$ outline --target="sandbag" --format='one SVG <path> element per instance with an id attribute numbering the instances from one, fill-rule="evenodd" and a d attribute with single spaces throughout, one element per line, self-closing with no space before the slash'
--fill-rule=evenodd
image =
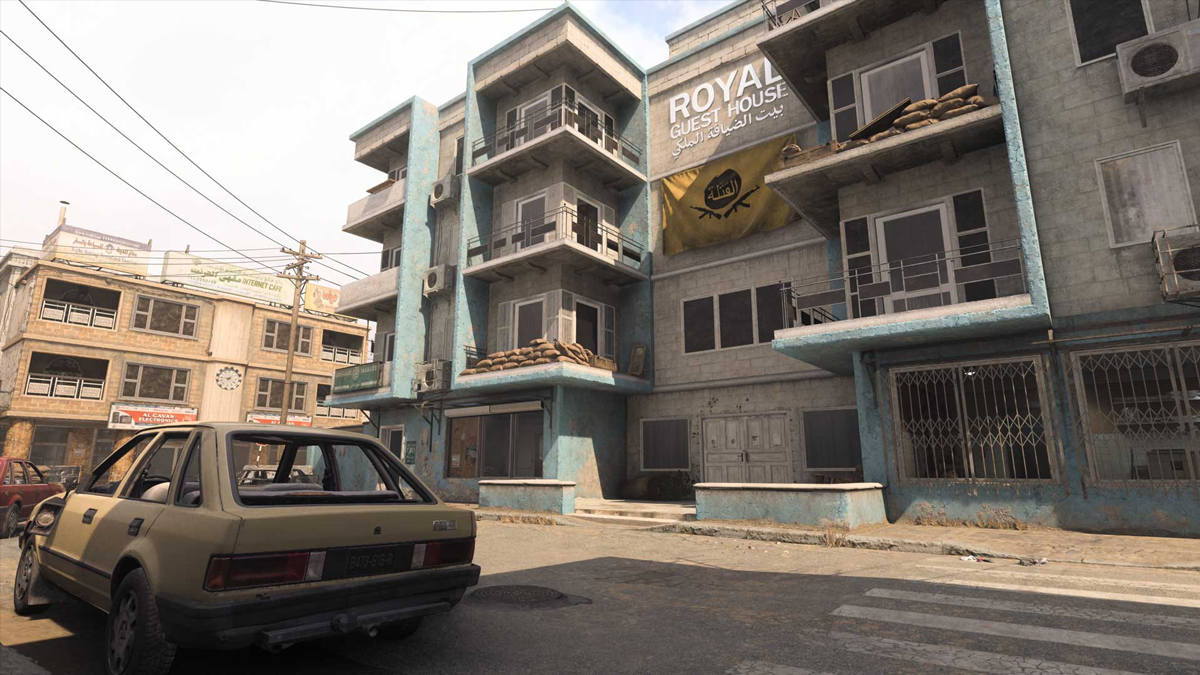
<path id="1" fill-rule="evenodd" d="M 854 149 L 868 144 L 868 141 L 865 139 L 859 139 L 845 143 L 839 148 L 839 152 L 842 152 Z"/>
<path id="2" fill-rule="evenodd" d="M 978 91 L 978 84 L 968 84 L 955 89 L 938 98 L 939 103 L 956 98 L 961 98 L 966 99 L 976 95 Z"/>
<path id="3" fill-rule="evenodd" d="M 494 364 L 490 359 L 484 359 L 477 362 L 476 368 L 480 369 L 484 369 L 488 368 Z"/>
<path id="4" fill-rule="evenodd" d="M 488 353 L 487 358 L 489 359 L 494 359 L 505 355 L 505 352 L 501 351 L 499 352 Z"/>
<path id="5" fill-rule="evenodd" d="M 537 359 L 533 361 L 534 365 L 539 365 L 551 363 L 551 358 L 542 357 Z"/>
<path id="6" fill-rule="evenodd" d="M 926 110 L 922 110 L 906 114 L 896 119 L 893 125 L 896 128 L 904 128 L 911 124 L 928 119 L 931 114 Z"/>
<path id="7" fill-rule="evenodd" d="M 939 120 L 930 118 L 910 125 L 904 128 L 906 131 L 910 131 L 922 128 L 936 124 Z"/>
<path id="8" fill-rule="evenodd" d="M 901 111 L 905 114 L 929 109 L 935 106 L 938 101 L 933 98 L 913 102 Z"/>
<path id="9" fill-rule="evenodd" d="M 959 116 L 964 115 L 979 109 L 979 106 L 973 104 L 957 108 L 946 113 L 941 119 L 945 120 L 951 119 Z"/>
<path id="10" fill-rule="evenodd" d="M 936 118 L 940 118 L 946 113 L 952 110 L 966 105 L 965 100 L 961 98 L 955 98 L 939 102 L 935 107 L 931 109 L 930 115 Z"/>
<path id="11" fill-rule="evenodd" d="M 496 372 L 500 371 L 504 369 L 504 365 L 494 365 L 489 368 L 488 367 L 488 372 Z"/>
<path id="12" fill-rule="evenodd" d="M 475 374 L 478 370 L 474 368 L 468 368 L 461 371 L 460 375 L 468 375 Z"/>
<path id="13" fill-rule="evenodd" d="M 978 95 L 970 97 L 966 99 L 967 104 L 972 104 L 976 105 L 980 107 L 985 107 L 986 103 L 983 97 Z"/>
<path id="14" fill-rule="evenodd" d="M 509 370 L 519 368 L 519 363 L 509 362 L 500 367 L 503 370 Z"/>
<path id="15" fill-rule="evenodd" d="M 873 135 L 869 138 L 869 142 L 876 142 L 898 135 L 903 131 L 894 127 L 893 127 Z"/>

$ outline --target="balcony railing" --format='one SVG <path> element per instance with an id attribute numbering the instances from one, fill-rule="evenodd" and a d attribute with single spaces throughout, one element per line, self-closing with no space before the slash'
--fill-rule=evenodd
<path id="1" fill-rule="evenodd" d="M 70 376 L 35 374 L 29 374 L 24 395 L 99 401 L 104 399 L 105 380 Z"/>
<path id="2" fill-rule="evenodd" d="M 1025 293 L 1024 272 L 1019 239 L 1011 239 L 916 257 L 857 267 L 841 272 L 784 283 L 781 291 L 786 328 L 829 323 L 850 319 L 890 314 Z"/>
<path id="3" fill-rule="evenodd" d="M 55 300 L 47 299 L 42 302 L 40 318 L 44 320 L 82 326 L 94 327 L 108 329 L 115 329 L 117 312 L 113 310 Z"/>
<path id="4" fill-rule="evenodd" d="M 526 220 L 500 229 L 487 236 L 474 238 L 468 241 L 468 267 L 515 254 L 528 247 L 557 240 L 570 240 L 602 255 L 633 267 L 640 266 L 645 251 L 640 244 L 622 234 L 619 229 L 599 223 L 587 223 L 570 207 L 562 207 L 539 218 Z"/>
<path id="5" fill-rule="evenodd" d="M 464 346 L 464 350 L 466 355 L 466 364 L 467 368 L 475 368 L 479 361 L 483 360 L 486 356 L 487 352 L 485 347 L 480 347 Z"/>
<path id="6" fill-rule="evenodd" d="M 525 118 L 474 141 L 472 149 L 472 165 L 503 154 L 565 125 L 573 127 L 609 154 L 621 158 L 636 168 L 640 162 L 643 150 L 630 140 L 605 127 L 593 114 L 581 113 L 577 104 L 562 102 L 550 106 L 540 111 L 528 113 Z"/>
<path id="7" fill-rule="evenodd" d="M 362 364 L 362 351 L 358 349 L 353 349 L 323 345 L 321 352 L 321 360 L 337 363 Z"/>
<path id="8" fill-rule="evenodd" d="M 317 404 L 315 407 L 315 416 L 320 417 L 347 419 L 357 419 L 359 410 L 350 408 L 333 407 Z"/>
<path id="9" fill-rule="evenodd" d="M 768 31 L 773 30 L 817 9 L 821 4 L 821 0 L 760 0 Z"/>

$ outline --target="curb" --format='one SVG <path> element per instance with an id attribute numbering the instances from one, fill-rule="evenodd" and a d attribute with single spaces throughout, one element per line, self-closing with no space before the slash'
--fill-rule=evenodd
<path id="1" fill-rule="evenodd" d="M 860 549 L 960 556 L 972 555 L 1000 559 L 1019 559 L 1033 557 L 1029 554 L 1020 554 L 951 541 L 925 541 L 847 534 L 844 539 L 843 547 Z M 825 546 L 823 532 L 776 528 L 735 526 L 697 523 L 693 522 L 679 522 L 652 528 L 656 532 L 684 534 L 797 544 Z M 1200 571 L 1200 562 L 1192 563 L 1154 564 L 1107 560 L 1082 557 L 1044 556 L 1049 562 L 1086 564 L 1181 571 Z"/>
<path id="2" fill-rule="evenodd" d="M 498 522 L 550 526 L 574 526 L 578 523 L 570 521 L 570 516 L 565 516 L 551 512 L 513 511 L 491 510 L 484 508 L 475 509 L 475 521 L 493 521 Z"/>

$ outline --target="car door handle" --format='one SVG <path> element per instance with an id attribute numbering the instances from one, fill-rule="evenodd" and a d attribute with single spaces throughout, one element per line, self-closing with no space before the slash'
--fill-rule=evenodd
<path id="1" fill-rule="evenodd" d="M 127 533 L 131 536 L 137 536 L 144 521 L 144 518 L 135 518 L 130 522 Z"/>
<path id="2" fill-rule="evenodd" d="M 85 511 L 82 517 L 83 524 L 91 524 L 95 515 L 97 511 L 95 508 L 90 508 Z"/>

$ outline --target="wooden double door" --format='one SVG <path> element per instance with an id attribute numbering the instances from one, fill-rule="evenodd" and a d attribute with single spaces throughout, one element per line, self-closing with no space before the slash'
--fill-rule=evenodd
<path id="1" fill-rule="evenodd" d="M 702 423 L 704 450 L 704 482 L 755 483 L 793 483 L 792 454 L 788 412 L 773 412 L 703 418 Z"/>

